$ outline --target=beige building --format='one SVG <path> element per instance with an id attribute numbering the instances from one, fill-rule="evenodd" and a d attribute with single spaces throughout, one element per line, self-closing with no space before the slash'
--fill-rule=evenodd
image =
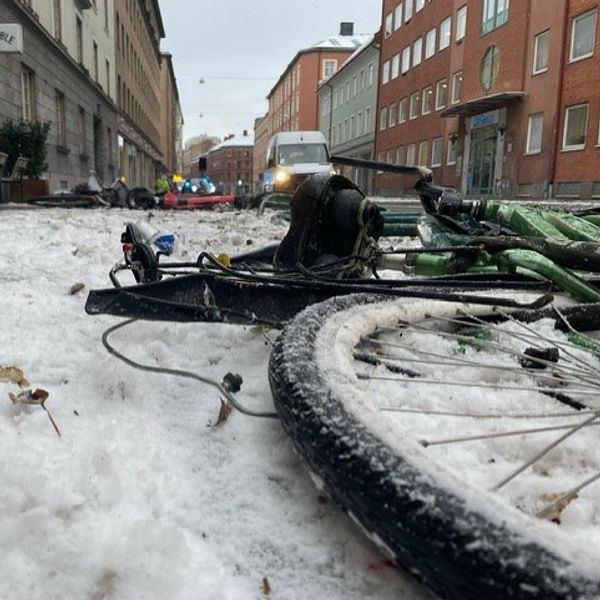
<path id="1" fill-rule="evenodd" d="M 162 116 L 160 124 L 161 142 L 161 148 L 163 156 L 163 164 L 167 172 L 171 174 L 176 173 L 181 174 L 183 158 L 182 136 L 183 120 L 176 80 L 173 67 L 171 54 L 163 52 L 161 68 L 161 100 Z"/>
<path id="2" fill-rule="evenodd" d="M 157 175 L 167 169 L 163 162 L 160 125 L 163 114 L 161 103 L 161 73 L 162 57 L 160 51 L 160 42 L 165 36 L 158 0 L 116 0 L 115 28 L 116 32 L 117 96 L 120 111 L 118 149 L 120 174 L 125 177 L 128 187 L 146 186 L 152 188 Z"/>

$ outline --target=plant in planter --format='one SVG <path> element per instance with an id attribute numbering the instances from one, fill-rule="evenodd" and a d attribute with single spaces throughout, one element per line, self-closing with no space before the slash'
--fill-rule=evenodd
<path id="1" fill-rule="evenodd" d="M 24 191 L 21 183 L 21 196 L 31 197 L 47 193 L 47 182 L 39 180 L 40 176 L 48 169 L 47 158 L 47 140 L 50 127 L 50 123 L 44 123 L 40 121 L 30 121 L 6 119 L 0 126 L 0 152 L 5 152 L 8 156 L 4 172 L 8 174 L 12 173 L 16 160 L 20 155 L 29 159 L 28 164 L 23 175 L 29 179 L 25 182 L 28 189 Z"/>

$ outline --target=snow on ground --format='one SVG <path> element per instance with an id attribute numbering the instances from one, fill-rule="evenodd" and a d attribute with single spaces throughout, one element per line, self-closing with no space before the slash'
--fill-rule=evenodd
<path id="1" fill-rule="evenodd" d="M 17 384 L 0 380 L 0 598 L 21 599 L 159 600 L 316 599 L 415 599 L 429 597 L 409 576 L 386 565 L 385 559 L 341 512 L 317 492 L 277 420 L 250 418 L 235 412 L 221 427 L 214 427 L 220 405 L 217 392 L 196 382 L 134 370 L 106 353 L 100 341 L 103 330 L 119 321 L 115 318 L 86 316 L 84 305 L 89 289 L 109 287 L 108 270 L 120 257 L 120 235 L 125 223 L 143 216 L 127 210 L 11 209 L 0 211 L 2 345 L 0 349 L 0 367 L 17 366 L 33 387 L 50 392 L 46 405 L 63 435 L 59 439 L 44 411 L 38 406 L 13 405 L 8 396 L 20 392 Z M 111 341 L 125 354 L 146 364 L 190 370 L 220 381 L 229 370 L 240 373 L 245 380 L 237 399 L 254 409 L 273 410 L 267 378 L 268 341 L 254 328 L 211 324 L 140 323 L 115 333 Z M 152 222 L 160 229 L 174 231 L 181 239 L 175 259 L 192 260 L 201 249 L 234 254 L 280 239 L 287 226 L 270 215 L 256 217 L 253 212 L 156 212 Z M 70 288 L 82 282 L 86 289 L 72 296 Z"/>

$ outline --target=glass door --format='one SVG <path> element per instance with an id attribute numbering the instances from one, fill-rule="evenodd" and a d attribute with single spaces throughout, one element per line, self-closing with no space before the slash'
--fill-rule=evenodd
<path id="1" fill-rule="evenodd" d="M 469 163 L 469 180 L 467 194 L 475 196 L 491 196 L 494 192 L 495 171 L 497 140 L 497 129 L 495 128 L 486 128 L 479 130 L 474 130 L 471 135 L 471 147 Z"/>

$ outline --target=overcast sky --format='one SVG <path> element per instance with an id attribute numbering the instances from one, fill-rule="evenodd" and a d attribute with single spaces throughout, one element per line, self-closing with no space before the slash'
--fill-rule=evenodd
<path id="1" fill-rule="evenodd" d="M 339 32 L 339 23 L 345 21 L 355 22 L 354 33 L 372 34 L 379 28 L 382 0 L 220 0 L 212 3 L 202 0 L 159 0 L 166 33 L 161 49 L 172 54 L 185 123 L 184 139 L 200 134 L 223 136 L 229 133 L 241 133 L 244 129 L 253 130 L 254 119 L 265 114 L 267 107 L 266 96 L 297 52 Z M 198 83 L 203 77 L 205 84 Z"/>

